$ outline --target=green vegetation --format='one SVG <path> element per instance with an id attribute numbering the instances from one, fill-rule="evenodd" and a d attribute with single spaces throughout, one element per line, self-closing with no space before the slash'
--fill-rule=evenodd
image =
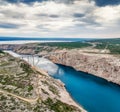
<path id="1" fill-rule="evenodd" d="M 39 45 L 35 50 L 35 54 L 36 54 L 43 50 L 43 47 L 39 47 Z"/>
<path id="2" fill-rule="evenodd" d="M 27 110 L 27 112 L 31 112 L 32 108 L 30 107 L 32 107 L 29 103 L 29 106 L 27 103 L 17 99 L 9 95 L 1 94 L 0 95 L 0 112 L 14 112 L 12 111 L 17 112 L 25 112 L 23 111 Z"/>
<path id="3" fill-rule="evenodd" d="M 44 104 L 48 106 L 50 109 L 55 111 L 56 112 L 74 112 L 76 109 L 76 111 L 78 110 L 74 107 L 70 105 L 68 105 L 64 103 L 59 100 L 53 101 L 52 99 L 48 98 L 45 102 L 44 100 Z M 80 112 L 79 110 L 78 112 Z"/>
<path id="4" fill-rule="evenodd" d="M 20 67 L 23 68 L 23 72 L 24 71 L 29 74 L 29 73 L 33 73 L 33 71 L 30 66 L 31 65 L 29 65 L 26 63 L 21 63 Z"/>
<path id="5" fill-rule="evenodd" d="M 57 47 L 61 49 L 65 48 L 70 49 L 78 48 L 82 48 L 91 46 L 92 45 L 88 43 L 78 42 L 53 42 L 49 43 L 44 43 L 38 44 L 44 46 Z"/>
<path id="6" fill-rule="evenodd" d="M 54 86 L 50 85 L 49 86 L 49 90 L 54 94 L 59 95 L 58 89 Z"/>
<path id="7" fill-rule="evenodd" d="M 33 86 L 31 85 L 29 85 L 28 87 L 28 91 L 29 93 L 32 89 L 33 91 Z"/>
<path id="8" fill-rule="evenodd" d="M 31 82 L 30 84 L 30 80 L 31 80 L 33 76 L 31 75 L 35 73 L 36 72 L 32 70 L 30 66 L 31 65 L 29 65 L 21 60 L 15 58 L 11 56 L 6 53 L 0 58 L 0 87 L 1 89 L 9 92 L 14 93 L 17 95 L 19 95 L 25 97 L 32 96 L 32 92 L 33 88 Z"/>
<path id="9" fill-rule="evenodd" d="M 1 50 L 0 49 L 0 54 L 4 54 L 5 53 Z"/>
<path id="10" fill-rule="evenodd" d="M 120 54 L 120 45 L 112 44 L 108 44 L 107 49 L 111 51 L 109 52 L 112 54 Z M 100 49 L 104 49 L 105 48 L 107 44 L 105 43 L 101 43 L 103 44 L 97 44 L 95 48 Z"/>
<path id="11" fill-rule="evenodd" d="M 100 39 L 92 40 L 89 42 L 94 42 L 105 43 L 116 44 L 120 44 L 120 38 L 114 38 L 112 39 Z"/>
<path id="12" fill-rule="evenodd" d="M 101 49 L 105 49 L 105 48 L 109 50 L 111 54 L 120 54 L 120 38 L 115 38 L 117 39 L 101 39 L 89 41 L 92 42 L 96 43 L 96 47 L 94 48 Z"/>

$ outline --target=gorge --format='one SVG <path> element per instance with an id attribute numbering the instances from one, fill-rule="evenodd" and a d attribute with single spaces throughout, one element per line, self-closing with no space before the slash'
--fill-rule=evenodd
<path id="1" fill-rule="evenodd" d="M 61 52 L 64 50 L 56 51 L 58 52 L 57 53 L 50 55 L 49 55 L 46 57 L 55 63 L 64 65 L 73 67 L 75 69 L 78 71 L 81 71 L 92 74 L 96 76 L 100 77 L 112 82 L 120 85 L 120 60 L 119 55 L 104 54 L 103 52 L 103 54 L 97 53 L 92 53 L 86 52 L 80 49 L 81 50 L 77 49 L 72 49 L 74 50 L 65 50 L 63 51 L 65 52 Z"/>
<path id="2" fill-rule="evenodd" d="M 86 112 L 83 108 L 73 101 L 69 94 L 66 90 L 63 83 L 59 80 L 55 80 L 55 79 L 48 75 L 49 74 L 37 66 L 33 66 L 33 56 L 29 55 L 30 61 L 26 60 L 28 56 L 28 55 L 25 56 L 14 53 L 16 52 L 10 51 L 1 51 L 0 54 L 0 103 L 1 103 L 0 107 L 0 111 L 4 112 L 8 112 L 12 111 L 15 112 L 19 111 L 20 112 L 24 111 L 25 112 L 61 112 L 59 111 L 66 112 L 66 111 L 73 112 Z M 56 67 L 56 65 L 46 59 L 42 59 L 40 62 L 42 61 L 41 66 L 44 64 L 48 65 L 47 69 L 50 70 L 49 66 L 54 67 Z M 38 58 L 34 57 L 36 61 L 36 59 Z"/>
<path id="3" fill-rule="evenodd" d="M 43 69 L 49 73 L 50 73 L 50 75 L 56 79 L 59 79 L 64 83 L 67 90 L 75 101 L 79 104 L 83 106 L 88 112 L 100 112 L 104 110 L 106 112 L 116 112 L 120 111 L 120 106 L 119 108 L 120 100 L 119 101 L 120 97 L 119 93 L 120 91 L 120 86 L 117 85 L 95 76 L 83 72 L 79 72 L 72 68 L 67 66 L 60 65 L 56 65 L 50 64 L 49 60 L 44 59 L 40 58 L 40 61 L 36 66 Z M 54 72 L 51 72 L 51 67 L 53 68 Z M 35 60 L 40 57 L 34 57 Z M 32 57 L 30 57 L 31 59 L 30 59 L 32 63 L 32 61 Z M 46 64 L 46 70 L 45 67 L 44 67 Z M 43 64 L 42 62 L 44 62 L 44 65 Z M 25 55 L 24 56 L 25 58 Z M 27 62 L 27 59 L 26 60 Z M 47 67 L 48 66 L 50 67 Z"/>

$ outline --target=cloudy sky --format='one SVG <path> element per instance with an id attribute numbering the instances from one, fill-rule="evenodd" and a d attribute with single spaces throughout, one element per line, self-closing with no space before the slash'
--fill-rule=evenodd
<path id="1" fill-rule="evenodd" d="M 110 38 L 119 37 L 120 39 L 120 0 L 0 0 L 0 36 L 9 36 L 30 37 L 72 37 L 89 38 L 93 37 L 98 38 L 102 37 L 103 38 Z"/>

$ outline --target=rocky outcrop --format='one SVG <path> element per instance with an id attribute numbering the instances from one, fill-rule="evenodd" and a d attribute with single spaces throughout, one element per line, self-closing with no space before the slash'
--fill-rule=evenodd
<path id="1" fill-rule="evenodd" d="M 72 99 L 69 94 L 66 90 L 63 83 L 61 81 L 54 79 L 48 75 L 48 74 L 41 70 L 40 69 L 28 64 L 27 62 L 3 52 L 0 52 L 0 109 L 1 111 L 0 112 L 26 112 L 59 112 L 57 111 L 66 112 L 86 112 L 83 108 L 76 104 Z"/>
<path id="2" fill-rule="evenodd" d="M 37 44 L 28 45 L 30 44 L 2 44 L 4 45 L 0 45 L 0 49 L 3 50 L 11 50 L 16 52 L 20 54 L 32 54 L 30 55 L 35 54 L 35 51 L 36 47 L 34 46 Z"/>
<path id="3" fill-rule="evenodd" d="M 76 70 L 85 72 L 95 75 L 99 77 L 101 77 L 107 80 L 115 83 L 120 84 L 120 57 L 107 54 L 99 54 L 89 53 L 85 53 L 80 50 L 65 50 L 67 51 L 62 53 L 60 50 L 58 53 L 56 53 L 48 56 L 47 58 L 48 58 L 54 62 L 55 63 L 61 64 L 69 66 L 71 66 L 76 69 Z"/>

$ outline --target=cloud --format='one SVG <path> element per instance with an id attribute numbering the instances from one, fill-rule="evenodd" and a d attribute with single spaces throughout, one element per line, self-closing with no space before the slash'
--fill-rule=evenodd
<path id="1" fill-rule="evenodd" d="M 98 23 L 103 25 L 104 26 L 114 26 L 119 25 L 118 22 L 120 22 L 120 5 L 116 6 L 110 6 L 102 7 L 98 8 L 93 11 L 93 14 L 96 18 L 95 22 L 96 21 Z"/>
<path id="2" fill-rule="evenodd" d="M 80 18 L 85 16 L 85 14 L 79 13 L 74 13 L 73 15 L 74 17 L 79 18 L 80 16 Z"/>
<path id="3" fill-rule="evenodd" d="M 95 0 L 96 4 L 96 5 L 104 7 L 103 6 L 111 5 L 111 6 L 120 4 L 120 0 Z"/>
<path id="4" fill-rule="evenodd" d="M 111 33 L 116 32 L 119 36 L 119 31 L 120 25 L 119 27 L 120 19 L 120 4 L 111 6 L 110 7 L 109 3 L 105 5 L 98 5 L 99 1 L 99 0 L 93 1 L 95 0 L 4 0 L 0 0 L 0 31 L 1 35 L 12 35 L 43 36 L 47 36 L 45 37 L 52 36 L 63 36 L 65 37 L 77 35 L 81 36 L 85 35 L 87 36 L 94 35 L 91 33 L 96 33 L 96 35 L 103 34 L 105 35 L 105 33 L 110 35 Z M 111 29 L 112 28 L 115 30 L 111 31 Z"/>
<path id="5" fill-rule="evenodd" d="M 46 0 L 4 0 L 10 3 L 26 3 L 26 4 L 38 1 L 39 2 L 48 1 Z"/>
<path id="6" fill-rule="evenodd" d="M 28 4 L 36 2 L 42 2 L 49 1 L 47 2 L 51 1 L 59 3 L 63 3 L 70 4 L 74 2 L 75 1 L 77 0 L 4 0 L 10 3 L 23 3 Z"/>
<path id="7" fill-rule="evenodd" d="M 52 14 L 54 15 L 49 15 L 49 17 L 54 18 L 59 18 L 59 15 L 56 15 Z"/>
<path id="8" fill-rule="evenodd" d="M 20 25 L 13 24 L 9 23 L 0 23 L 0 28 L 11 29 L 15 29 L 20 27 Z"/>
<path id="9" fill-rule="evenodd" d="M 10 3 L 23 3 L 28 4 L 36 2 L 40 2 L 51 1 L 59 3 L 71 4 L 75 2 L 76 1 L 81 1 L 79 0 L 4 0 Z M 116 5 L 120 4 L 120 0 L 93 0 L 91 1 L 95 1 L 96 5 L 101 6 L 112 5 Z M 88 0 L 90 1 L 92 0 Z"/>

